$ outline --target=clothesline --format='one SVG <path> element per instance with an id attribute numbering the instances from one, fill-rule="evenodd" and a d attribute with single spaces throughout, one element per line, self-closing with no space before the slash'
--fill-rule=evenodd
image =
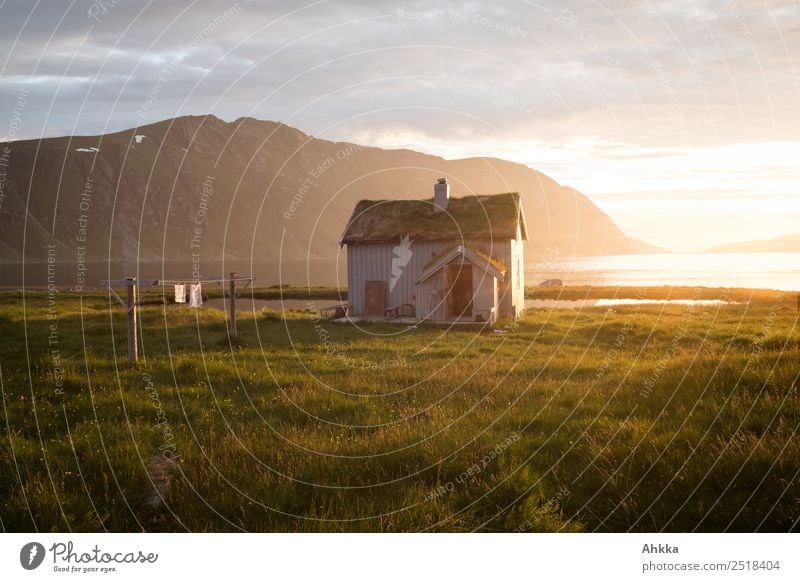
<path id="1" fill-rule="evenodd" d="M 189 288 L 189 302 L 191 307 L 198 307 L 202 306 L 202 290 L 201 283 L 197 282 L 198 283 L 190 283 Z M 186 285 L 183 283 L 176 283 L 174 286 L 174 299 L 175 303 L 186 303 Z"/>
<path id="2" fill-rule="evenodd" d="M 146 280 L 139 281 L 134 278 L 122 280 L 114 280 L 100 281 L 106 285 L 121 305 L 126 306 L 126 302 L 115 293 L 113 286 L 134 283 L 138 286 L 145 285 L 144 292 L 158 286 L 164 287 L 173 286 L 175 303 L 186 303 L 186 295 L 188 290 L 190 307 L 202 307 L 202 283 L 215 283 L 224 289 L 223 283 L 233 284 L 241 282 L 247 283 L 237 291 L 244 291 L 256 278 L 252 276 L 232 277 L 188 277 L 184 279 Z"/>
<path id="3" fill-rule="evenodd" d="M 165 279 L 161 280 L 157 279 L 138 279 L 101 280 L 100 284 L 111 287 L 122 287 L 127 285 L 130 281 L 134 281 L 140 288 L 144 285 L 149 289 L 158 286 L 171 286 L 177 284 L 188 284 L 193 282 L 206 283 L 219 283 L 242 282 L 250 283 L 256 280 L 252 275 L 245 277 L 191 277 L 172 279 Z"/>
<path id="4" fill-rule="evenodd" d="M 185 284 L 193 282 L 204 283 L 219 283 L 240 282 L 245 282 L 249 283 L 256 280 L 256 278 L 252 276 L 247 277 L 196 277 L 192 277 L 172 279 L 157 280 L 155 284 L 157 285 L 168 286 L 176 284 Z"/>
<path id="5" fill-rule="evenodd" d="M 222 287 L 222 283 L 230 283 L 228 318 L 228 332 L 232 341 L 236 340 L 237 332 L 235 303 L 237 282 L 246 282 L 244 289 L 256 279 L 252 276 L 238 277 L 234 271 L 229 277 L 204 277 L 200 280 L 194 277 L 177 280 L 138 279 L 134 276 L 116 280 L 101 280 L 100 284 L 106 286 L 109 292 L 127 311 L 128 329 L 128 361 L 135 364 L 138 360 L 138 336 L 137 315 L 139 304 L 137 296 L 140 288 L 146 291 L 157 286 L 165 287 L 173 284 L 176 303 L 186 303 L 186 286 L 188 281 L 190 306 L 200 307 L 202 303 L 202 282 L 217 283 Z M 127 298 L 123 299 L 114 288 L 127 287 Z"/>
<path id="6" fill-rule="evenodd" d="M 189 301 L 190 307 L 198 307 L 202 306 L 202 282 L 215 283 L 219 284 L 224 290 L 223 283 L 229 283 L 244 282 L 248 283 L 241 290 L 246 289 L 249 284 L 255 280 L 255 277 L 210 277 L 199 280 L 194 277 L 188 280 Z M 174 285 L 174 301 L 181 304 L 186 303 L 187 279 L 180 279 L 172 281 L 158 281 L 156 285 L 166 286 L 170 285 Z"/>

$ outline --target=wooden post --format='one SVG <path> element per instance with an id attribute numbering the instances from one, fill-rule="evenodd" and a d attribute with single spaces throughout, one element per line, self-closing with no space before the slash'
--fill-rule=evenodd
<path id="1" fill-rule="evenodd" d="M 130 363 L 136 363 L 138 359 L 138 340 L 137 311 L 137 289 L 135 277 L 127 277 L 127 304 L 128 326 L 128 358 Z"/>
<path id="2" fill-rule="evenodd" d="M 229 288 L 229 310 L 228 329 L 231 341 L 235 341 L 237 337 L 236 310 L 235 300 L 236 294 L 236 281 L 237 273 L 231 271 L 230 275 Z"/>

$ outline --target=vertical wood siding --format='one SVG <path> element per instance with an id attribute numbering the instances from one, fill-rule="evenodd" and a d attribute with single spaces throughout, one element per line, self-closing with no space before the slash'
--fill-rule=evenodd
<path id="1" fill-rule="evenodd" d="M 429 317 L 434 320 L 443 320 L 445 313 L 440 297 L 429 310 L 429 299 L 433 290 L 444 292 L 445 284 L 443 273 L 438 273 L 420 285 L 416 285 L 425 265 L 437 254 L 453 246 L 457 241 L 442 242 L 412 241 L 410 261 L 401 269 L 400 275 L 392 289 L 392 266 L 395 244 L 373 243 L 347 245 L 347 268 L 348 298 L 351 316 L 363 316 L 365 282 L 372 280 L 387 281 L 386 306 L 392 306 L 407 303 L 415 305 L 417 317 Z M 498 281 L 480 269 L 473 269 L 473 288 L 475 292 L 473 303 L 482 307 L 497 305 L 497 316 L 502 317 L 513 317 L 521 314 L 524 304 L 524 272 L 516 273 L 523 265 L 521 237 L 518 229 L 517 239 L 491 242 L 467 242 L 502 261 L 508 267 L 503 283 Z"/>

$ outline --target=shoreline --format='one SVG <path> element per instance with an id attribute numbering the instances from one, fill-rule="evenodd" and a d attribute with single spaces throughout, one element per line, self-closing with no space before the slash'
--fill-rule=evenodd
<path id="1" fill-rule="evenodd" d="M 565 286 L 557 288 L 526 287 L 526 300 L 552 300 L 571 301 L 609 299 L 640 299 L 665 301 L 706 300 L 719 300 L 727 302 L 748 303 L 796 295 L 800 307 L 800 291 L 744 287 L 671 286 L 604 285 Z M 343 302 L 347 301 L 347 289 L 328 286 L 311 287 L 286 285 L 274 286 L 253 286 L 239 293 L 240 299 L 273 300 L 327 300 Z M 22 288 L 10 286 L 0 286 L 0 296 L 19 295 L 37 296 L 48 293 L 47 285 Z M 141 293 L 143 302 L 155 304 L 164 297 L 166 304 L 171 303 L 172 289 L 155 287 Z M 98 287 L 77 292 L 74 288 L 55 286 L 55 293 L 87 297 L 101 297 L 109 294 L 104 288 Z M 203 288 L 204 300 L 223 298 L 224 294 L 218 286 L 210 283 Z"/>

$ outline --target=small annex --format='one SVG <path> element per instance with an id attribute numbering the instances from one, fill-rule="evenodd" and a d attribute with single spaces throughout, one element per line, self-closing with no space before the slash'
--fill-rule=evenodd
<path id="1" fill-rule="evenodd" d="M 434 186 L 434 197 L 420 200 L 362 200 L 356 205 L 340 240 L 347 250 L 349 316 L 363 318 L 403 317 L 438 322 L 495 322 L 499 318 L 520 316 L 524 308 L 524 268 L 523 241 L 528 239 L 523 209 L 518 193 L 450 197 L 450 185 L 441 177 Z"/>

